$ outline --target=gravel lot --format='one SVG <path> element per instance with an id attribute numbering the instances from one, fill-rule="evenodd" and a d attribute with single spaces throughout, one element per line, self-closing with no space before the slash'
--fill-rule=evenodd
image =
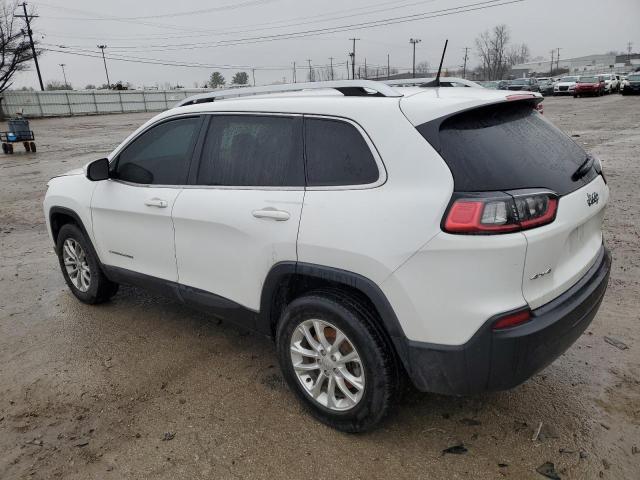
<path id="1" fill-rule="evenodd" d="M 511 391 L 464 398 L 454 398 L 410 392 L 378 431 L 363 435 L 345 435 L 324 427 L 305 414 L 283 383 L 271 342 L 215 321 L 180 304 L 131 288 L 122 288 L 112 302 L 95 308 L 80 304 L 66 288 L 46 231 L 41 206 L 48 178 L 103 156 L 151 114 L 138 114 L 33 120 L 39 152 L 0 157 L 0 478 L 122 479 L 127 478 L 342 478 L 404 478 L 545 479 L 536 469 L 550 461 L 561 478 L 638 479 L 640 464 L 640 97 L 610 96 L 590 99 L 550 98 L 544 101 L 546 116 L 602 158 L 613 196 L 606 217 L 606 237 L 615 261 L 606 298 L 591 327 L 566 354 L 522 386 Z M 469 450 L 460 454 L 442 454 L 444 449 L 462 443 Z M 629 346 L 623 350 L 604 341 L 606 335 Z M 541 422 L 540 436 L 532 440 Z"/>

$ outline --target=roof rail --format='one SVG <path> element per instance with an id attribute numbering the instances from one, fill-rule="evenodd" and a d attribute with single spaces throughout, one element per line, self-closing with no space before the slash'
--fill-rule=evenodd
<path id="1" fill-rule="evenodd" d="M 176 107 L 201 103 L 212 102 L 218 99 L 241 97 L 274 93 L 324 89 L 334 89 L 340 92 L 345 96 L 365 96 L 388 97 L 399 97 L 403 95 L 387 85 L 380 82 L 368 80 L 345 80 L 341 81 L 310 82 L 253 87 L 219 90 L 196 95 L 187 98 L 178 103 Z"/>
<path id="2" fill-rule="evenodd" d="M 436 77 L 431 77 L 429 78 L 416 78 L 392 80 L 384 80 L 383 83 L 390 86 L 406 87 L 411 86 L 416 86 L 431 87 Z M 440 84 L 454 83 L 458 83 L 468 87 L 482 87 L 477 83 L 463 78 L 455 77 L 440 77 Z M 449 85 L 440 85 L 443 86 L 451 86 Z"/>

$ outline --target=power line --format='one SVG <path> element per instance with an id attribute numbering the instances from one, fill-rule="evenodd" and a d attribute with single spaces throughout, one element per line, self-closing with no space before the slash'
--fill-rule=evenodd
<path id="1" fill-rule="evenodd" d="M 352 30 L 355 28 L 366 29 L 441 17 L 498 7 L 522 2 L 526 0 L 488 0 L 455 7 L 371 21 L 292 32 L 269 35 L 264 35 L 212 42 L 194 42 L 178 44 L 151 44 L 143 46 L 117 46 L 119 50 L 143 48 L 147 51 L 153 51 L 154 48 L 162 51 L 171 50 L 179 50 L 252 44 L 322 35 Z"/>
<path id="2" fill-rule="evenodd" d="M 338 20 L 351 17 L 364 15 L 369 15 L 389 10 L 394 10 L 426 3 L 432 3 L 439 0 L 421 0 L 417 1 L 400 3 L 396 2 L 384 2 L 375 4 L 371 4 L 366 7 L 359 7 L 343 10 L 339 10 L 318 15 L 298 17 L 272 22 L 266 22 L 254 24 L 242 25 L 232 28 L 246 28 L 249 30 L 240 30 L 230 31 L 226 29 L 221 30 L 217 29 L 197 29 L 195 30 L 202 33 L 195 34 L 179 35 L 169 37 L 160 34 L 153 37 L 129 37 L 130 40 L 138 40 L 146 38 L 161 38 L 165 39 L 170 38 L 191 38 L 201 36 L 205 36 L 209 37 L 213 34 L 227 35 L 232 34 L 243 33 L 305 25 L 309 24 L 326 22 L 332 20 Z M 392 6 L 387 8 L 375 9 L 371 8 L 391 4 Z M 65 10 L 87 12 L 83 10 L 72 9 L 61 7 L 57 7 Z M 359 11 L 366 10 L 363 12 L 344 14 L 347 12 Z M 68 35 L 54 35 L 52 36 L 69 37 Z M 84 37 L 90 39 L 95 39 L 98 37 Z M 300 22 L 296 20 L 311 20 Z M 193 27 L 188 30 L 193 32 Z M 83 38 L 79 36 L 71 38 Z M 118 37 L 112 37 L 114 41 Z M 64 18 L 62 17 L 52 17 L 55 18 Z M 105 18 L 106 21 L 111 18 Z M 264 26 L 264 28 L 255 28 Z"/>
<path id="3" fill-rule="evenodd" d="M 39 16 L 37 15 L 28 15 L 26 7 L 27 3 L 23 2 L 22 4 L 24 15 L 13 15 L 16 17 L 25 19 L 27 30 L 33 57 L 35 64 L 39 81 L 40 86 L 42 91 L 45 91 L 42 78 L 38 62 L 37 55 L 34 44 L 32 36 L 32 32 L 30 24 L 30 20 Z"/>

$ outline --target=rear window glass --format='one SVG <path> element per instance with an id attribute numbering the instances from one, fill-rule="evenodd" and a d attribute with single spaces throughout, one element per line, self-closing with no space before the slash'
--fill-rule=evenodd
<path id="1" fill-rule="evenodd" d="M 513 102 L 475 109 L 445 119 L 436 131 L 430 121 L 417 129 L 441 154 L 453 174 L 456 191 L 496 191 L 527 188 L 548 188 L 561 195 L 574 191 L 593 179 L 597 175 L 594 169 L 581 179 L 573 181 L 572 176 L 587 158 L 586 152 L 565 134 L 546 120 L 527 103 Z"/>

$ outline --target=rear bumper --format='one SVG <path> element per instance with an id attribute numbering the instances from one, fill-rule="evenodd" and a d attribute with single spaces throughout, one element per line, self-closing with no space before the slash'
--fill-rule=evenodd
<path id="1" fill-rule="evenodd" d="M 408 341 L 405 347 L 405 365 L 414 384 L 420 390 L 448 394 L 466 394 L 507 389 L 517 386 L 548 365 L 569 348 L 590 324 L 600 305 L 606 290 L 611 266 L 611 258 L 607 249 L 603 246 L 595 263 L 576 285 L 549 303 L 533 311 L 533 320 L 527 323 L 504 331 L 494 332 L 491 328 L 494 319 L 488 320 L 466 344 L 458 346 L 439 345 Z"/>

